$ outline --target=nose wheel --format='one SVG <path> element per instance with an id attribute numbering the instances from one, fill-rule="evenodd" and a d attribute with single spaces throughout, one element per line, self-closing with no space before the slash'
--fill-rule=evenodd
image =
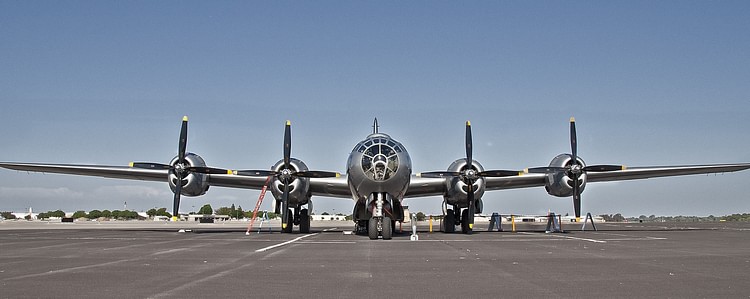
<path id="1" fill-rule="evenodd" d="M 380 235 L 384 240 L 388 240 L 392 239 L 393 227 L 393 223 L 390 217 L 387 216 L 383 217 L 373 217 L 369 219 L 368 224 L 368 235 L 371 240 L 376 240 Z"/>

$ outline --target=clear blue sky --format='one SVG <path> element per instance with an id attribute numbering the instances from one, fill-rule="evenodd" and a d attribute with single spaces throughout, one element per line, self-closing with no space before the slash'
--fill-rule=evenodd
<path id="1" fill-rule="evenodd" d="M 568 117 L 575 116 L 578 121 L 579 153 L 589 164 L 618 163 L 634 166 L 750 162 L 750 1 L 410 1 L 406 2 L 322 1 L 0 1 L 0 161 L 12 161 L 125 165 L 131 161 L 168 161 L 175 155 L 181 116 L 190 116 L 189 151 L 201 154 L 211 166 L 234 168 L 267 168 L 281 158 L 284 120 L 293 120 L 293 156 L 303 159 L 313 169 L 344 171 L 350 149 L 370 132 L 373 117 L 379 117 L 382 130 L 403 143 L 411 155 L 415 171 L 441 170 L 463 155 L 464 121 L 472 120 L 475 146 L 474 157 L 490 169 L 515 169 L 547 165 L 556 154 L 568 151 Z M 749 172 L 623 182 L 589 184 L 583 195 L 583 211 L 629 215 L 717 215 L 750 211 Z M 0 174 L 0 210 L 121 209 L 124 201 L 135 210 L 172 206 L 168 184 L 72 176 L 31 174 L 2 170 Z M 572 213 L 571 199 L 551 197 L 541 187 L 522 190 L 488 192 L 484 197 L 486 210 L 507 213 Z M 247 209 L 254 205 L 258 191 L 212 188 L 206 196 L 183 199 L 183 212 L 210 202 L 215 207 L 235 203 Z M 351 200 L 315 198 L 315 211 L 351 212 Z M 439 214 L 441 197 L 406 200 L 412 209 Z"/>

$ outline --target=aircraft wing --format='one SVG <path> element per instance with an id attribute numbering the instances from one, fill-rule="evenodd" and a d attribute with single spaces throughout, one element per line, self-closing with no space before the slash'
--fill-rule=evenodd
<path id="1" fill-rule="evenodd" d="M 146 169 L 121 166 L 29 163 L 22 163 L 0 162 L 0 167 L 21 171 L 65 174 L 136 180 L 166 182 L 168 171 L 161 169 Z M 619 171 L 601 172 L 587 172 L 588 182 L 597 182 L 631 180 L 673 176 L 732 172 L 750 169 L 750 163 L 741 163 L 737 164 L 722 164 L 702 165 L 634 167 Z M 486 178 L 486 190 L 495 190 L 537 187 L 544 186 L 546 174 L 525 174 L 518 176 L 494 178 Z M 347 183 L 347 176 L 342 176 L 338 178 L 310 178 L 310 187 L 313 195 L 347 198 L 351 198 L 352 194 Z M 410 180 L 410 185 L 404 197 L 438 196 L 445 194 L 446 182 L 447 178 L 424 178 L 413 175 Z M 265 182 L 266 177 L 255 177 L 231 175 L 220 175 L 214 174 L 208 176 L 209 185 L 224 187 L 260 190 Z"/>
<path id="2" fill-rule="evenodd" d="M 160 169 L 152 169 L 136 168 L 125 166 L 84 165 L 68 164 L 19 163 L 4 162 L 0 162 L 0 167 L 13 170 L 35 172 L 64 174 L 135 180 L 167 182 L 168 174 L 168 170 Z M 338 197 L 351 198 L 351 192 L 349 189 L 346 176 L 336 178 L 310 178 L 310 187 L 313 195 Z M 257 177 L 233 175 L 221 175 L 214 174 L 208 175 L 208 182 L 210 186 L 216 186 L 234 188 L 250 189 L 261 190 L 265 182 L 267 177 Z"/>
<path id="3" fill-rule="evenodd" d="M 688 175 L 717 173 L 732 172 L 750 169 L 750 163 L 740 163 L 738 164 L 722 164 L 700 165 L 670 166 L 652 166 L 627 168 L 623 170 L 603 172 L 587 172 L 587 183 L 597 182 L 617 181 L 643 179 L 661 177 L 679 176 Z M 486 190 L 494 190 L 524 188 L 540 186 L 544 186 L 545 182 L 545 174 L 525 174 L 518 176 L 495 178 L 486 178 Z"/>
<path id="4" fill-rule="evenodd" d="M 628 168 L 624 170 L 604 172 L 587 172 L 587 182 L 599 182 L 631 180 L 675 176 L 717 173 L 732 172 L 750 169 L 750 163 L 740 163 L 738 164 L 722 164 L 700 165 L 670 166 L 658 166 L 636 167 Z M 546 174 L 540 174 L 528 173 L 519 176 L 501 177 L 489 177 L 485 178 L 486 184 L 485 186 L 486 190 L 496 190 L 540 187 L 545 185 L 545 180 Z M 410 185 L 405 197 L 436 196 L 443 195 L 446 191 L 446 181 L 451 178 L 427 178 L 412 176 L 411 178 Z"/>
<path id="5" fill-rule="evenodd" d="M 447 178 L 426 178 L 414 175 L 412 175 L 410 179 L 410 183 L 408 188 L 404 197 L 407 198 L 411 197 L 434 196 L 442 195 L 446 192 L 445 188 Z"/>
<path id="6" fill-rule="evenodd" d="M 750 169 L 750 163 L 741 163 L 737 164 L 723 164 L 701 165 L 673 166 L 660 166 L 638 167 L 628 168 L 624 170 L 607 172 L 587 172 L 588 182 L 616 181 L 642 179 L 659 177 L 680 176 L 684 175 L 703 174 L 717 173 L 732 172 Z"/>
<path id="7" fill-rule="evenodd" d="M 20 163 L 0 162 L 0 167 L 13 170 L 24 171 L 48 173 L 69 174 L 74 175 L 93 176 L 110 178 L 167 182 L 168 176 L 168 170 L 158 169 L 150 169 L 134 168 L 127 166 L 113 166 L 91 165 L 59 164 L 25 163 Z"/>
<path id="8" fill-rule="evenodd" d="M 321 196 L 351 198 L 352 196 L 347 181 L 347 177 L 342 175 L 341 177 L 333 178 L 310 178 L 310 189 L 312 195 Z M 212 174 L 209 178 L 209 185 L 216 186 L 234 188 L 255 189 L 260 190 L 266 181 L 266 177 L 254 177 L 222 174 L 222 175 Z"/>

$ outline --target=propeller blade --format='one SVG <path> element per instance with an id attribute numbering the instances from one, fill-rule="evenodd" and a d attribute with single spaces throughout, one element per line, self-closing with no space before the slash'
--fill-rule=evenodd
<path id="1" fill-rule="evenodd" d="M 257 176 L 261 177 L 274 176 L 278 174 L 277 172 L 268 170 L 238 170 L 231 172 L 236 175 L 247 176 Z"/>
<path id="2" fill-rule="evenodd" d="M 175 185 L 175 189 L 173 203 L 173 219 L 179 215 L 180 196 L 181 196 L 182 183 L 183 177 L 182 179 L 181 175 L 177 174 L 177 182 Z"/>
<path id="3" fill-rule="evenodd" d="M 288 212 L 289 214 L 288 207 L 289 186 L 285 181 L 282 197 L 282 230 L 285 230 L 289 224 L 287 221 L 288 219 Z"/>
<path id="4" fill-rule="evenodd" d="M 536 167 L 532 168 L 528 168 L 524 170 L 524 172 L 529 173 L 545 174 L 548 173 L 560 171 L 565 171 L 566 169 L 567 168 L 559 167 Z"/>
<path id="5" fill-rule="evenodd" d="M 419 173 L 418 172 L 417 177 L 431 178 L 438 178 L 453 177 L 460 176 L 461 173 L 457 172 L 441 171 L 435 171 L 433 172 L 429 172 Z"/>
<path id="6" fill-rule="evenodd" d="M 576 222 L 580 222 L 581 210 L 581 195 L 578 181 L 579 177 L 574 175 L 573 180 L 573 197 L 574 211 L 576 218 Z"/>
<path id="7" fill-rule="evenodd" d="M 478 176 L 483 177 L 504 177 L 517 176 L 521 174 L 523 172 L 518 171 L 508 170 L 487 170 L 489 171 L 484 171 L 479 173 Z"/>
<path id="8" fill-rule="evenodd" d="M 293 175 L 298 177 L 313 178 L 321 178 L 336 177 L 340 177 L 340 173 L 335 172 L 323 171 L 301 171 L 293 174 Z"/>
<path id="9" fill-rule="evenodd" d="M 288 119 L 285 126 L 284 139 L 284 149 L 283 153 L 284 167 L 286 169 L 290 169 L 291 143 L 291 124 L 289 120 Z"/>
<path id="10" fill-rule="evenodd" d="M 189 167 L 185 169 L 190 172 L 194 172 L 208 174 L 233 174 L 232 170 L 218 168 L 206 167 Z"/>
<path id="11" fill-rule="evenodd" d="M 170 169 L 171 167 L 170 165 L 157 163 L 143 162 L 132 162 L 128 165 L 133 168 L 154 169 Z"/>
<path id="12" fill-rule="evenodd" d="M 472 152 L 473 152 L 472 138 L 471 127 L 470 121 L 467 121 L 466 124 L 466 161 L 468 166 L 471 167 L 473 160 Z"/>
<path id="13" fill-rule="evenodd" d="M 472 183 L 467 185 L 467 199 L 469 203 L 468 210 L 469 208 L 468 214 L 468 218 L 470 219 L 465 219 L 465 221 L 468 221 L 468 225 L 469 229 L 468 233 L 471 233 L 473 229 L 474 221 L 475 207 L 475 203 L 473 185 L 474 182 L 469 182 Z"/>
<path id="14" fill-rule="evenodd" d="M 577 140 L 575 124 L 575 118 L 571 116 L 570 121 L 570 133 L 571 151 L 571 155 L 572 153 L 574 163 L 577 163 Z"/>
<path id="15" fill-rule="evenodd" d="M 627 168 L 623 165 L 590 165 L 592 166 L 587 166 L 583 168 L 584 171 L 591 172 L 600 172 L 617 171 L 624 170 Z"/>
<path id="16" fill-rule="evenodd" d="M 184 163 L 187 141 L 188 117 L 186 116 L 185 116 L 184 115 L 182 122 L 182 123 L 179 142 L 178 149 L 178 155 L 179 163 Z"/>

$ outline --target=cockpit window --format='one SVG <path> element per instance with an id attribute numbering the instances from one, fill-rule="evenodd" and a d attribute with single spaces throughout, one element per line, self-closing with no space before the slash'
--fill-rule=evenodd
<path id="1" fill-rule="evenodd" d="M 365 146 L 369 146 L 363 151 L 362 162 L 362 167 L 365 174 L 370 178 L 377 181 L 384 181 L 394 176 L 398 169 L 398 150 L 394 149 L 389 143 L 393 144 L 393 142 L 387 139 L 375 138 L 370 141 L 365 142 Z"/>

